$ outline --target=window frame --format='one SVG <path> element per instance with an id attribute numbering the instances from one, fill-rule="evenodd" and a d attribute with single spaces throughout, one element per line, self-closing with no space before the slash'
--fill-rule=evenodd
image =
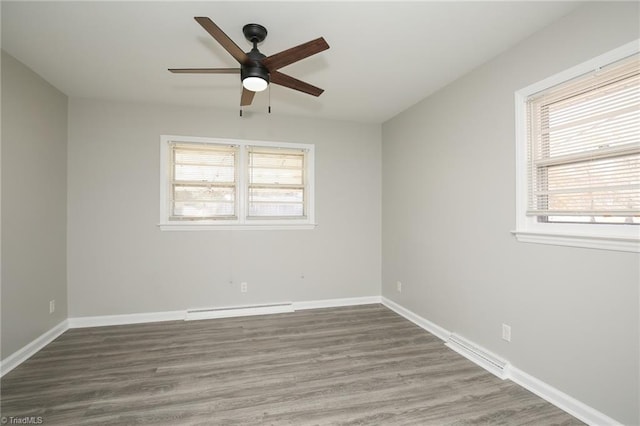
<path id="1" fill-rule="evenodd" d="M 163 231 L 228 230 L 293 230 L 312 229 L 316 227 L 315 218 L 315 146 L 311 144 L 250 140 L 246 140 L 170 135 L 160 135 L 160 220 L 158 226 Z M 170 204 L 171 200 L 170 190 L 171 180 L 171 142 L 205 145 L 209 144 L 238 146 L 236 165 L 236 198 L 237 218 L 230 219 L 178 220 L 170 220 L 171 214 Z M 248 180 L 248 151 L 249 147 L 260 147 L 289 150 L 305 150 L 305 204 L 304 208 L 306 215 L 300 218 L 282 217 L 266 218 L 248 217 L 248 193 L 249 189 Z"/>
<path id="2" fill-rule="evenodd" d="M 636 40 L 620 47 L 528 86 L 515 92 L 515 126 L 516 158 L 516 229 L 512 231 L 517 240 L 524 242 L 640 253 L 640 225 L 615 224 L 542 222 L 538 221 L 536 216 L 527 216 L 527 199 L 528 184 L 527 149 L 528 140 L 527 127 L 527 100 L 529 96 L 640 52 L 640 40 Z"/>

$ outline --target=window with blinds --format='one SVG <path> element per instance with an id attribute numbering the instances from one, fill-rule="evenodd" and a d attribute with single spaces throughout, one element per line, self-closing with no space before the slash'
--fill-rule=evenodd
<path id="1" fill-rule="evenodd" d="M 602 68 L 529 96 L 527 100 L 527 172 L 528 176 L 527 215 L 538 217 L 538 222 L 562 222 L 624 224 L 640 224 L 640 56 L 636 54 Z"/>
<path id="2" fill-rule="evenodd" d="M 186 136 L 160 135 L 160 230 L 210 230 L 233 229 L 241 230 L 258 229 L 311 229 L 315 228 L 314 175 L 314 162 L 315 146 L 311 144 L 226 139 Z"/>
<path id="3" fill-rule="evenodd" d="M 248 218 L 304 218 L 306 214 L 305 207 L 305 189 L 306 185 L 305 172 L 306 157 L 304 150 L 295 150 L 250 146 L 248 150 Z"/>
<path id="4" fill-rule="evenodd" d="M 238 147 L 225 145 L 205 144 L 171 143 L 171 171 L 170 188 L 171 220 L 234 219 L 237 215 L 237 157 Z"/>

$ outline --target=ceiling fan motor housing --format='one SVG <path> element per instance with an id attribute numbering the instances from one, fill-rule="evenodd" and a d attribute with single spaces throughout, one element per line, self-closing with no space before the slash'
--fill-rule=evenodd
<path id="1" fill-rule="evenodd" d="M 257 77 L 262 79 L 269 83 L 269 73 L 267 69 L 261 64 L 261 60 L 267 56 L 258 51 L 258 49 L 254 47 L 251 51 L 247 53 L 249 59 L 246 63 L 241 65 L 241 81 L 248 77 Z"/>

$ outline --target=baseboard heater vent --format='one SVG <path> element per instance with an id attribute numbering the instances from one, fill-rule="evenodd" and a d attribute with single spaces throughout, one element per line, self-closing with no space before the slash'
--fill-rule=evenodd
<path id="1" fill-rule="evenodd" d="M 445 345 L 480 366 L 484 368 L 498 377 L 504 380 L 508 377 L 508 370 L 509 364 L 505 361 L 501 359 L 455 334 L 451 334 Z"/>
<path id="2" fill-rule="evenodd" d="M 263 315 L 281 313 L 289 313 L 295 311 L 292 303 L 278 303 L 280 304 L 257 305 L 253 305 L 213 308 L 197 309 L 187 310 L 185 318 L 186 321 L 197 320 L 223 318 L 258 315 Z"/>

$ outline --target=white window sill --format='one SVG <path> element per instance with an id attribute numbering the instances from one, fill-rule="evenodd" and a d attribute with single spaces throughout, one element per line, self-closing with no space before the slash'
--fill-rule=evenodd
<path id="1" fill-rule="evenodd" d="M 640 253 L 640 238 L 626 237 L 615 237 L 588 235 L 574 235 L 562 233 L 547 233 L 535 231 L 516 231 L 511 231 L 517 240 L 521 242 L 544 244 L 585 248 L 606 250 L 630 252 Z"/>
<path id="2" fill-rule="evenodd" d="M 266 224 L 263 223 L 259 224 L 206 224 L 183 223 L 179 224 L 160 224 L 158 225 L 161 231 L 218 231 L 241 230 L 313 230 L 318 225 L 309 223 L 303 224 L 278 224 L 274 223 Z"/>

